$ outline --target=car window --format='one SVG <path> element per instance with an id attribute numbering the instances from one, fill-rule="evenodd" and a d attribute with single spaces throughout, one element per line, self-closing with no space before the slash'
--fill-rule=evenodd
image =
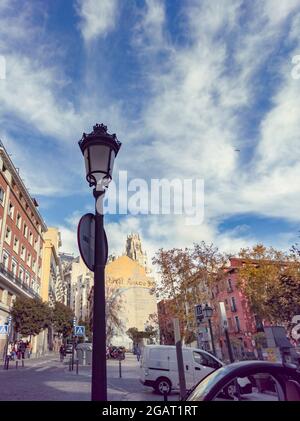
<path id="1" fill-rule="evenodd" d="M 195 362 L 204 366 L 210 367 L 213 368 L 219 368 L 219 366 L 220 366 L 218 362 L 208 355 L 200 352 L 194 351 L 193 354 L 193 358 Z"/>
<path id="2" fill-rule="evenodd" d="M 216 396 L 213 400 L 223 401 L 228 400 L 239 401 L 237 400 L 248 401 L 275 401 L 284 400 L 284 394 L 280 384 L 274 377 L 267 373 L 259 372 L 252 375 L 241 377 L 236 377 L 227 384 Z"/>

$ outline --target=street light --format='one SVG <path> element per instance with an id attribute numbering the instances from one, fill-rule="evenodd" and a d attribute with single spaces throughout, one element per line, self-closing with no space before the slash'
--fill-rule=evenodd
<path id="1" fill-rule="evenodd" d="M 107 245 L 103 222 L 103 200 L 105 191 L 112 177 L 113 164 L 121 145 L 115 134 L 108 134 L 107 127 L 102 124 L 96 124 L 90 134 L 83 134 L 82 139 L 78 142 L 85 160 L 86 178 L 90 187 L 93 186 L 93 194 L 96 201 L 95 212 L 95 236 L 94 259 L 94 292 L 93 315 L 93 350 L 92 373 L 92 401 L 107 401 L 107 395 L 106 356 L 106 333 L 105 310 L 105 268 L 107 256 Z"/>
<path id="2" fill-rule="evenodd" d="M 214 342 L 213 333 L 212 328 L 211 319 L 213 312 L 213 308 L 211 307 L 206 303 L 206 304 L 203 310 L 204 315 L 208 320 L 209 327 L 211 340 L 213 354 L 216 355 L 216 352 Z"/>

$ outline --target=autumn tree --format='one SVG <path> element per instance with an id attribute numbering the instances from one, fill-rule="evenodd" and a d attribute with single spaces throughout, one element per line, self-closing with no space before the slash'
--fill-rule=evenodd
<path id="1" fill-rule="evenodd" d="M 252 311 L 259 319 L 263 319 L 276 323 L 288 323 L 295 314 L 299 313 L 300 307 L 300 256 L 293 252 L 287 253 L 258 244 L 252 248 L 242 249 L 238 255 L 242 260 L 242 265 L 239 269 L 238 274 L 238 284 L 248 300 Z"/>
<path id="2" fill-rule="evenodd" d="M 194 307 L 196 304 L 203 303 L 210 300 L 211 296 L 210 292 L 212 287 L 223 275 L 225 265 L 228 257 L 224 255 L 212 244 L 208 245 L 204 242 L 199 243 L 190 248 L 181 249 L 175 248 L 168 250 L 160 249 L 156 254 L 153 260 L 153 264 L 157 265 L 160 276 L 160 281 L 156 290 L 158 298 L 166 301 L 168 310 L 164 317 L 169 319 L 173 317 L 178 318 L 180 322 L 181 332 L 186 342 L 191 340 L 192 334 L 196 330 L 196 325 L 194 313 Z M 167 319 L 165 325 L 170 325 Z"/>
<path id="3" fill-rule="evenodd" d="M 12 307 L 11 312 L 13 323 L 17 332 L 25 336 L 33 336 L 37 335 L 44 329 L 50 326 L 51 322 L 51 311 L 47 303 L 44 303 L 41 299 L 37 298 L 33 298 L 17 297 Z"/>

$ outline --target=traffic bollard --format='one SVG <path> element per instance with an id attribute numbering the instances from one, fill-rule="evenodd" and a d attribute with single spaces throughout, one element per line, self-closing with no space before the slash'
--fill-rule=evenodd
<path id="1" fill-rule="evenodd" d="M 69 362 L 69 371 L 73 370 L 72 369 L 72 360 L 70 357 Z"/>
<path id="2" fill-rule="evenodd" d="M 24 368 L 24 359 L 22 359 L 22 368 Z"/>
<path id="3" fill-rule="evenodd" d="M 166 391 L 164 391 L 163 394 L 164 398 L 164 402 L 167 402 L 168 400 L 168 395 Z"/>
<path id="4" fill-rule="evenodd" d="M 76 373 L 78 376 L 79 372 L 79 361 L 77 358 L 76 363 Z"/>
<path id="5" fill-rule="evenodd" d="M 16 369 L 18 369 L 18 365 L 19 361 L 17 359 L 16 361 Z"/>
<path id="6" fill-rule="evenodd" d="M 119 378 L 122 378 L 122 371 L 121 360 L 119 360 Z"/>

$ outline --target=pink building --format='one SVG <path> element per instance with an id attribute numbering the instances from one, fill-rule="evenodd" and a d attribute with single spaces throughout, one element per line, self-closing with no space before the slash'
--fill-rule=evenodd
<path id="1" fill-rule="evenodd" d="M 237 258 L 230 258 L 230 266 L 226 270 L 226 274 L 223 281 L 219 285 L 214 288 L 213 295 L 214 310 L 213 322 L 216 338 L 216 344 L 220 349 L 224 355 L 227 355 L 227 348 L 224 334 L 221 327 L 221 316 L 219 303 L 224 302 L 228 324 L 228 330 L 232 347 L 236 358 L 243 358 L 249 353 L 253 353 L 255 346 L 253 335 L 262 329 L 262 325 L 256 319 L 250 309 L 249 305 L 245 296 L 237 286 L 238 272 L 239 268 L 243 263 L 241 259 Z"/>

